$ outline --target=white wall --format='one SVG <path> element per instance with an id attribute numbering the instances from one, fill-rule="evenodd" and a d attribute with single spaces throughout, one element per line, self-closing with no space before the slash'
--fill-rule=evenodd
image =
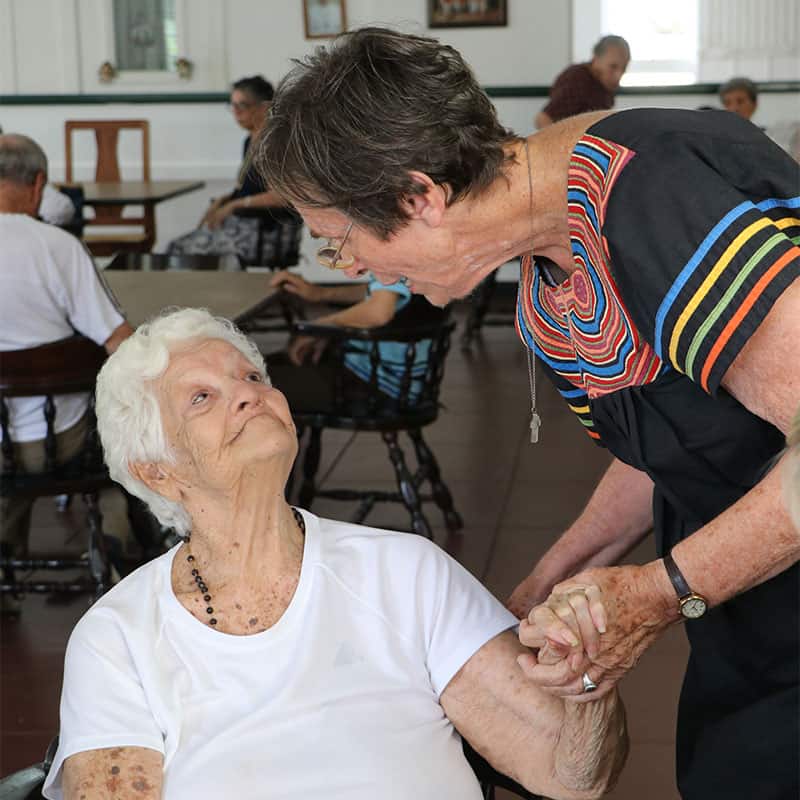
<path id="1" fill-rule="evenodd" d="M 238 77 L 260 72 L 274 82 L 290 67 L 290 59 L 311 53 L 321 41 L 304 39 L 301 0 L 177 0 L 188 24 L 184 39 L 196 68 L 192 82 L 179 82 L 175 78 L 141 87 L 123 79 L 101 87 L 96 81 L 96 68 L 108 47 L 105 28 L 111 0 L 0 0 L 0 93 L 34 93 L 121 92 L 120 103 L 93 105 L 11 105 L 0 108 L 0 125 L 7 131 L 25 132 L 41 143 L 50 158 L 52 179 L 64 178 L 63 122 L 67 119 L 142 118 L 150 120 L 152 141 L 151 166 L 154 179 L 187 178 L 207 180 L 207 189 L 160 205 L 157 212 L 159 231 L 157 248 L 195 224 L 210 196 L 229 187 L 238 169 L 243 136 L 223 103 L 125 104 L 126 92 L 221 91 Z M 508 27 L 427 29 L 427 0 L 347 0 L 348 27 L 383 23 L 400 29 L 434 35 L 460 50 L 472 65 L 481 84 L 490 86 L 545 85 L 571 60 L 574 41 L 572 4 L 566 0 L 509 0 Z M 504 124 L 521 134 L 530 132 L 534 115 L 544 104 L 545 98 L 502 98 L 495 103 Z M 755 121 L 764 126 L 800 116 L 798 94 L 763 94 Z M 652 106 L 689 108 L 717 104 L 716 97 L 704 95 L 618 97 L 618 107 Z M 77 179 L 90 179 L 95 158 L 90 136 L 77 148 Z M 123 177 L 137 175 L 138 153 L 133 136 L 120 142 Z M 592 10 L 600 0 L 575 0 L 575 27 L 590 26 Z M 307 241 L 303 250 L 311 253 L 313 246 Z"/>

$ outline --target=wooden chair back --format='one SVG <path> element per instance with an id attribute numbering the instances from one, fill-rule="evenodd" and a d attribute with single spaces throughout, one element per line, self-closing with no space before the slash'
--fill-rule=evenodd
<path id="1" fill-rule="evenodd" d="M 97 152 L 94 182 L 119 182 L 121 178 L 118 154 L 119 136 L 121 131 L 130 129 L 139 131 L 141 135 L 142 155 L 142 181 L 150 181 L 150 139 L 149 120 L 66 120 L 65 128 L 66 184 L 74 182 L 73 132 L 89 130 L 94 132 Z M 95 255 L 106 256 L 120 251 L 149 252 L 154 242 L 155 221 L 152 207 L 146 207 L 142 216 L 136 217 L 123 216 L 125 206 L 99 206 L 94 208 L 95 216 L 86 223 L 92 226 L 109 226 L 135 228 L 136 233 L 86 233 L 83 237 L 90 251 Z"/>
<path id="2" fill-rule="evenodd" d="M 13 442 L 10 431 L 10 417 L 7 398 L 45 396 L 44 417 L 46 425 L 45 448 L 45 473 L 55 473 L 57 469 L 55 396 L 76 393 L 88 393 L 92 397 L 97 374 L 106 357 L 105 349 L 83 336 L 74 336 L 69 338 L 30 349 L 0 352 L 0 428 L 2 432 L 2 476 L 7 477 L 14 476 L 17 472 Z M 96 462 L 99 451 L 92 454 L 92 460 Z"/>
<path id="3" fill-rule="evenodd" d="M 77 130 L 92 130 L 96 136 L 97 156 L 94 181 L 99 182 L 115 182 L 121 180 L 118 156 L 119 132 L 126 129 L 140 130 L 142 139 L 142 180 L 150 181 L 150 141 L 149 120 L 66 120 L 65 125 L 66 183 L 72 183 L 74 179 L 73 170 L 73 132 Z"/>

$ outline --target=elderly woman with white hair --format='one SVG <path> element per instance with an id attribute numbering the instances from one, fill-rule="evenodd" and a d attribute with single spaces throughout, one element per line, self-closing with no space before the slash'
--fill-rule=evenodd
<path id="1" fill-rule="evenodd" d="M 462 752 L 460 733 L 496 768 L 533 790 L 554 798 L 594 798 L 613 785 L 627 752 L 624 711 L 614 688 L 559 699 L 545 693 L 526 678 L 538 658 L 511 631 L 517 620 L 453 560 L 424 538 L 320 519 L 286 504 L 283 488 L 297 451 L 296 433 L 284 395 L 271 387 L 258 349 L 228 322 L 188 308 L 169 313 L 142 327 L 106 362 L 97 383 L 97 423 L 112 476 L 184 537 L 180 544 L 124 579 L 89 610 L 73 631 L 66 653 L 59 747 L 43 793 L 50 798 L 330 798 L 400 800 L 479 799 L 480 787 Z M 588 589 L 573 596 L 583 642 L 606 625 L 604 603 Z M 538 659 L 556 661 L 544 648 Z"/>

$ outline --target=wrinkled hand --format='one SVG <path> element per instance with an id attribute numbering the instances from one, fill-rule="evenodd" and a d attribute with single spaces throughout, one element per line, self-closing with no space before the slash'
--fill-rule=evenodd
<path id="1" fill-rule="evenodd" d="M 552 578 L 540 577 L 535 568 L 532 573 L 519 584 L 505 602 L 506 607 L 519 619 L 525 619 L 533 607 L 544 602 L 549 595 L 555 582 Z"/>
<path id="2" fill-rule="evenodd" d="M 320 301 L 322 297 L 322 287 L 307 281 L 297 274 L 284 270 L 275 273 L 270 282 L 270 287 L 281 289 L 291 294 L 295 295 L 308 302 L 314 303 Z"/>
<path id="3" fill-rule="evenodd" d="M 613 687 L 632 668 L 647 649 L 677 617 L 675 603 L 657 577 L 658 561 L 644 566 L 630 566 L 590 569 L 556 585 L 547 602 L 534 608 L 520 626 L 520 642 L 531 647 L 546 647 L 562 654 L 562 660 L 555 664 L 545 663 L 539 658 L 521 665 L 530 679 L 548 693 L 577 700 L 594 698 Z M 596 693 L 584 694 L 581 677 L 585 671 L 598 686 Z"/>
<path id="4" fill-rule="evenodd" d="M 317 337 L 300 335 L 293 338 L 288 345 L 287 352 L 289 358 L 292 363 L 298 366 L 309 363 L 316 364 L 319 362 L 326 345 L 326 341 Z"/>

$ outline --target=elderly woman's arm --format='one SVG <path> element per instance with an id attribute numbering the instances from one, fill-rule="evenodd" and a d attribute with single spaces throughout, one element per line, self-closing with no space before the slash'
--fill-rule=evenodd
<path id="1" fill-rule="evenodd" d="M 162 793 L 163 755 L 153 749 L 138 747 L 118 747 L 84 751 L 71 756 L 64 761 L 63 780 L 65 800 L 160 800 Z"/>
<path id="2" fill-rule="evenodd" d="M 496 768 L 534 792 L 559 800 L 581 800 L 601 797 L 614 785 L 626 758 L 628 746 L 624 710 L 615 690 L 595 694 L 586 702 L 549 697 L 527 679 L 517 659 L 522 656 L 522 663 L 533 658 L 528 649 L 521 646 L 515 635 L 509 631 L 492 639 L 477 651 L 454 677 L 441 695 L 441 703 L 449 719 L 474 748 Z"/>

